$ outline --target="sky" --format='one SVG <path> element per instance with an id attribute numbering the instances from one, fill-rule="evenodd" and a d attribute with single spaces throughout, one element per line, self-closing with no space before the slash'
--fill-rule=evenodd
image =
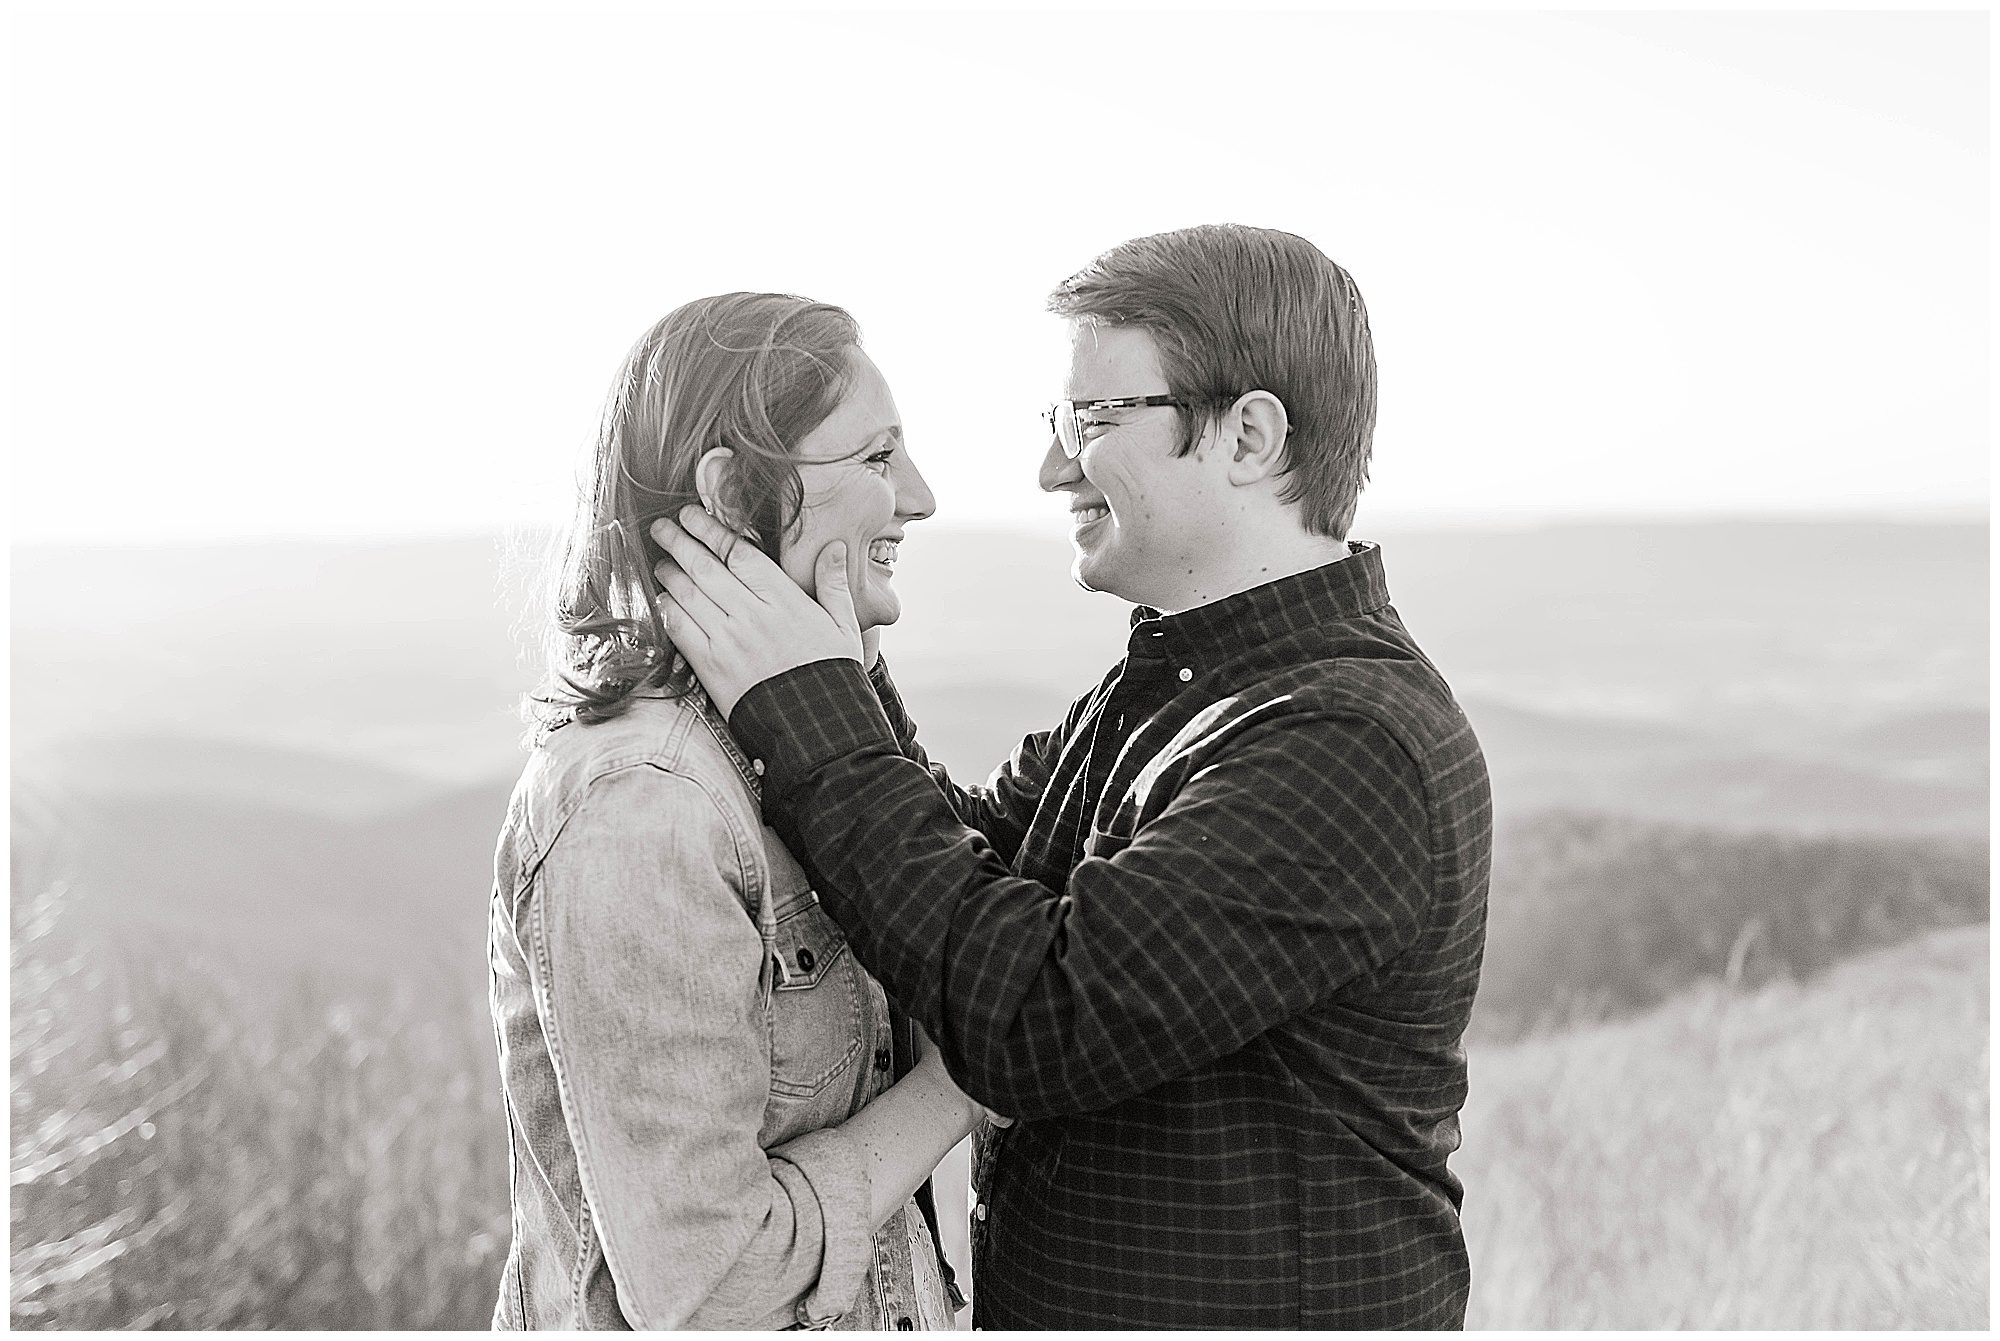
<path id="1" fill-rule="evenodd" d="M 1381 378 L 1375 465 L 1357 530 L 1374 517 L 1984 510 L 1989 439 L 1988 20 L 1984 13 L 942 13 L 733 15 L 631 8 L 587 14 L 430 5 L 396 11 L 17 12 L 12 40 L 11 519 L 16 543 L 422 535 L 563 522 L 610 377 L 637 334 L 683 300 L 737 288 L 793 290 L 850 307 L 894 391 L 944 521 L 1060 525 L 1061 503 L 1035 490 L 1043 405 L 1061 393 L 1065 330 L 1041 305 L 1053 285 L 1119 240 L 1224 219 L 1304 234 L 1355 275 L 1371 307 Z"/>

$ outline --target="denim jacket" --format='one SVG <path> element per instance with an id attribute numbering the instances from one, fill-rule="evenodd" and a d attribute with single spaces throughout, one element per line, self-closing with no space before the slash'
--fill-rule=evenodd
<path id="1" fill-rule="evenodd" d="M 698 690 L 683 699 L 642 698 L 610 723 L 562 726 L 538 743 L 512 796 L 498 848 L 488 936 L 490 994 L 509 1129 L 513 1234 L 493 1319 L 495 1328 L 950 1328 L 956 1293 L 940 1260 L 928 1185 L 875 1233 L 868 1226 L 869 1179 L 860 1149 L 839 1127 L 910 1065 L 910 1033 L 822 909 L 801 868 L 760 818 L 757 773 Z"/>

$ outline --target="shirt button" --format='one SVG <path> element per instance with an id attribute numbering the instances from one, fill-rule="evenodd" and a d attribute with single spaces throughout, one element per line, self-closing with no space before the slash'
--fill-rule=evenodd
<path id="1" fill-rule="evenodd" d="M 1192 669 L 1183 667 L 1178 671 L 1178 678 L 1183 682 L 1189 682 L 1193 677 Z"/>
<path id="2" fill-rule="evenodd" d="M 974 1218 L 983 1223 L 988 1217 L 988 1207 L 983 1201 L 975 1205 L 974 1212 Z"/>
<path id="3" fill-rule="evenodd" d="M 874 1053 L 874 1066 L 876 1070 L 885 1072 L 890 1069 L 892 1060 L 891 1050 L 887 1047 L 879 1047 Z"/>
<path id="4" fill-rule="evenodd" d="M 765 762 L 760 758 L 752 760 L 752 769 L 755 774 L 760 777 L 764 775 L 766 768 Z"/>
<path id="5" fill-rule="evenodd" d="M 809 973 L 813 970 L 816 958 L 810 948 L 802 947 L 798 950 L 797 958 L 799 967 L 802 972 Z"/>

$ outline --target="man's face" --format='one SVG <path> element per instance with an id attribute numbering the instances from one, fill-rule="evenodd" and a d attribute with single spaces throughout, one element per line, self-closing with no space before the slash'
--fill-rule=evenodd
<path id="1" fill-rule="evenodd" d="M 1181 458 L 1174 454 L 1181 441 L 1181 417 L 1174 407 L 1158 406 L 1080 412 L 1083 447 L 1077 459 L 1068 459 L 1052 437 L 1038 476 L 1042 489 L 1069 494 L 1076 579 L 1082 586 L 1169 611 L 1185 607 L 1216 546 L 1220 510 L 1227 502 L 1206 446 Z M 1074 326 L 1070 371 L 1064 395 L 1079 400 L 1168 394 L 1153 338 L 1145 329 L 1079 323 Z"/>

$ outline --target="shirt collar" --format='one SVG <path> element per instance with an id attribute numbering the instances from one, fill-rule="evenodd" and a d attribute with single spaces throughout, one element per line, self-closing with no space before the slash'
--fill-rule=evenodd
<path id="1" fill-rule="evenodd" d="M 1200 670 L 1248 647 L 1329 623 L 1368 614 L 1386 607 L 1390 601 L 1379 545 L 1365 541 L 1349 541 L 1349 557 L 1167 616 L 1143 605 L 1132 610 L 1128 656 L 1164 656 L 1180 667 Z"/>

